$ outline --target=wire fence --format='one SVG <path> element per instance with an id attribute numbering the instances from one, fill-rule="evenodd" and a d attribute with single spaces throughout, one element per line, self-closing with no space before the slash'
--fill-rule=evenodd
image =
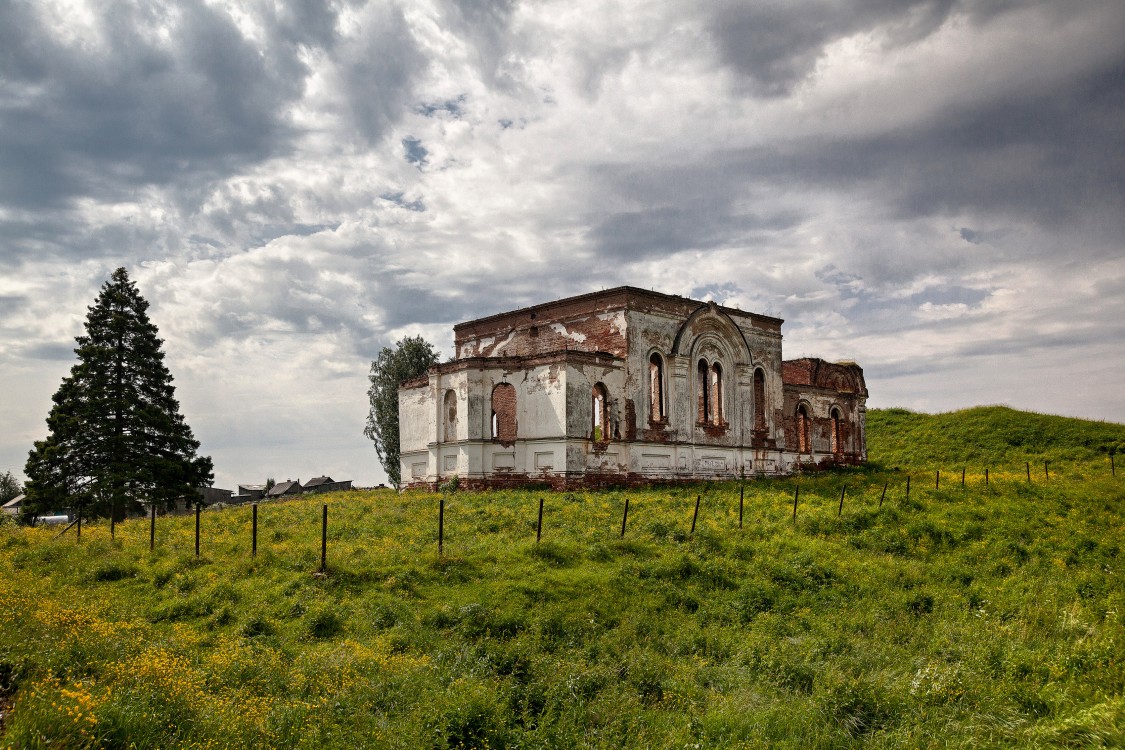
<path id="1" fill-rule="evenodd" d="M 1068 485 L 1089 480 L 1090 476 L 1053 473 L 1049 459 L 1040 465 L 1025 461 L 1021 471 L 1008 467 L 998 472 L 991 467 L 970 471 L 966 465 L 954 470 L 872 471 L 862 468 L 780 478 L 737 480 L 737 523 L 733 523 L 733 489 L 727 481 L 719 491 L 709 484 L 696 485 L 693 503 L 689 494 L 683 507 L 687 538 L 695 535 L 701 514 L 720 510 L 723 521 L 738 530 L 743 529 L 747 485 L 759 488 L 758 496 L 791 497 L 791 521 L 796 524 L 802 512 L 815 505 L 818 510 L 831 504 L 838 519 L 849 509 L 858 508 L 880 512 L 889 500 L 902 506 L 920 502 L 928 491 L 930 499 L 955 500 L 957 494 L 937 496 L 933 493 L 979 490 L 1013 484 Z M 544 539 L 544 512 L 559 504 L 555 497 L 569 494 L 559 491 L 537 497 L 537 512 L 529 510 L 529 518 L 534 514 L 534 540 L 537 545 Z M 619 538 L 626 539 L 631 524 L 638 523 L 637 509 L 630 509 L 630 490 L 621 490 L 620 524 L 613 520 L 611 527 Z M 319 563 L 315 575 L 328 575 L 329 502 L 321 503 Z M 445 554 L 447 504 L 445 495 L 439 495 L 432 520 L 436 533 L 436 551 L 439 558 Z M 152 506 L 145 520 L 130 520 L 131 538 L 137 538 L 136 524 L 147 522 L 149 551 L 157 550 L 159 516 Z M 248 547 L 250 558 L 257 557 L 259 549 L 259 502 L 249 504 L 250 525 Z M 194 506 L 194 557 L 199 558 L 205 548 L 202 503 Z M 112 541 L 125 523 L 111 519 L 107 522 L 87 522 L 87 534 L 108 532 Z M 54 539 L 72 538 L 82 544 L 83 523 L 80 517 L 54 535 Z M 245 515 L 247 506 L 225 506 L 208 512 L 229 519 L 231 514 Z M 1116 479 L 1115 463 L 1111 454 L 1104 477 Z M 344 507 L 347 503 L 346 496 L 334 502 Z M 433 495 L 418 494 L 420 503 Z M 680 485 L 676 490 L 682 495 L 686 487 Z M 602 518 L 599 523 L 609 525 L 609 518 Z"/>

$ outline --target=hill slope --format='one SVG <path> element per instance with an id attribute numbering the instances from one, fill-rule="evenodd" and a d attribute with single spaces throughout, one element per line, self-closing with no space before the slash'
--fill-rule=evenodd
<path id="1" fill-rule="evenodd" d="M 1003 406 L 985 406 L 938 414 L 924 414 L 902 409 L 875 409 L 867 411 L 868 453 L 872 462 L 889 468 L 894 466 L 932 469 L 967 466 L 979 472 L 985 468 L 1019 470 L 1028 461 L 1038 468 L 1044 460 L 1075 471 L 1085 467 L 1101 469 L 1108 464 L 1108 452 L 1125 453 L 1125 425 L 1019 411 Z"/>
<path id="2" fill-rule="evenodd" d="M 160 518 L 153 552 L 146 520 L 84 526 L 82 539 L 0 523 L 0 704 L 11 709 L 5 717 L 0 747 L 432 748 L 770 748 L 1125 747 L 1125 579 L 1121 577 L 1124 477 L 1111 478 L 1105 464 L 1082 463 L 1121 427 L 1061 422 L 988 408 L 952 415 L 916 415 L 894 409 L 871 414 L 873 457 L 921 467 L 969 442 L 977 456 L 1021 461 L 1033 449 L 1057 462 L 1051 482 L 1009 476 L 940 485 L 918 481 L 907 496 L 903 473 L 868 469 L 780 480 L 589 493 L 504 492 L 444 495 L 444 555 L 437 554 L 437 494 L 354 492 L 260 505 L 257 557 L 250 556 L 251 508 L 242 507 L 204 512 L 200 556 L 195 556 L 194 518 Z M 322 501 L 329 504 L 327 575 L 319 575 Z M 543 541 L 535 542 L 539 498 L 544 500 Z"/>

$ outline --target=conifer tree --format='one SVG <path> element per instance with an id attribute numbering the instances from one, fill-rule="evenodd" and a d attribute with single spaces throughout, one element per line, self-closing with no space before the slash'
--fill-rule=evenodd
<path id="1" fill-rule="evenodd" d="M 47 418 L 49 433 L 45 440 L 36 442 L 26 465 L 26 513 L 37 513 L 69 507 L 79 509 L 83 516 L 119 516 L 139 508 L 138 503 L 155 503 L 159 507 L 171 507 L 179 497 L 193 496 L 196 488 L 212 484 L 212 459 L 195 455 L 199 445 L 181 414 L 156 327 L 145 314 L 148 306 L 124 268 L 118 268 L 103 287 L 94 305 L 88 308 L 85 336 L 76 337 L 78 360 L 53 397 L 54 404 Z"/>

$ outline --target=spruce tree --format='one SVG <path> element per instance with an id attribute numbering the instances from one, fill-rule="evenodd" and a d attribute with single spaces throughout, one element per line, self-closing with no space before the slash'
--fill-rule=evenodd
<path id="1" fill-rule="evenodd" d="M 194 497 L 196 488 L 212 484 L 212 459 L 195 455 L 199 445 L 180 412 L 171 375 L 164 364 L 163 343 L 146 313 L 148 305 L 121 267 L 102 288 L 94 305 L 88 308 L 85 336 L 76 337 L 78 360 L 53 397 L 54 404 L 47 418 L 49 433 L 45 440 L 36 442 L 26 465 L 27 512 L 36 513 L 68 507 L 79 509 L 83 516 L 109 516 L 139 510 L 139 503 L 155 503 L 158 507 L 171 508 L 180 497 Z"/>

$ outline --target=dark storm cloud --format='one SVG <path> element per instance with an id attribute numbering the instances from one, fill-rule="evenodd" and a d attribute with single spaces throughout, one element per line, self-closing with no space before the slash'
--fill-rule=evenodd
<path id="1" fill-rule="evenodd" d="M 1046 222 L 1069 220 L 1092 211 L 1103 211 L 1118 221 L 1125 215 L 1125 128 L 1125 64 L 1120 62 L 1063 87 L 1026 96 L 987 102 L 974 108 L 948 111 L 922 124 L 875 136 L 830 139 L 808 139 L 746 153 L 739 157 L 748 172 L 766 180 L 832 188 L 875 191 L 904 218 L 968 209 L 1013 214 Z"/>
<path id="2" fill-rule="evenodd" d="M 447 0 L 440 4 L 444 25 L 470 45 L 474 53 L 470 60 L 485 80 L 504 88 L 514 84 L 505 74 L 504 66 L 512 64 L 508 54 L 516 41 L 510 33 L 511 18 L 518 4 L 517 0 Z"/>
<path id="3" fill-rule="evenodd" d="M 729 204 L 717 203 L 713 205 L 666 205 L 640 211 L 613 213 L 597 223 L 588 235 L 599 257 L 634 260 L 670 254 L 689 249 L 705 250 L 728 245 L 749 239 L 760 232 L 769 232 L 790 228 L 800 223 L 801 216 L 795 212 L 780 212 L 765 216 L 758 216 L 742 210 L 734 210 Z"/>
<path id="4" fill-rule="evenodd" d="M 391 125 L 400 120 L 407 109 L 411 82 L 430 63 L 417 44 L 401 10 L 392 6 L 375 5 L 364 8 L 360 33 L 337 45 L 332 56 L 340 75 L 343 95 L 350 109 L 354 128 L 370 144 L 378 143 Z"/>
<path id="5" fill-rule="evenodd" d="M 76 195 L 93 194 L 103 201 L 140 185 L 184 179 L 185 175 L 224 172 L 263 158 L 282 147 L 290 135 L 283 107 L 301 95 L 305 70 L 290 46 L 261 51 L 241 36 L 228 15 L 197 2 L 177 3 L 175 14 L 150 6 L 117 5 L 102 18 L 104 43 L 64 43 L 54 38 L 28 4 L 0 4 L 0 28 L 6 29 L 3 40 L 3 105 L 0 115 L 0 203 L 34 208 L 60 206 Z M 165 40 L 155 30 L 169 26 Z"/>
<path id="6" fill-rule="evenodd" d="M 1125 115 L 1125 64 L 1118 62 L 1059 86 L 949 109 L 922 123 L 876 134 L 811 136 L 728 153 L 712 154 L 690 166 L 596 167 L 590 170 L 592 211 L 588 236 L 600 255 L 632 259 L 669 255 L 678 251 L 740 244 L 799 225 L 808 214 L 770 202 L 779 194 L 815 190 L 873 200 L 882 207 L 883 219 L 906 220 L 970 211 L 986 216 L 993 226 L 961 229 L 961 238 L 972 245 L 1005 238 L 1005 222 L 1030 220 L 1054 226 L 1097 218 L 1107 236 L 1125 227 Z M 1075 254 L 1098 253 L 1111 244 L 1074 248 Z M 611 210 L 618 201 L 636 209 Z M 747 203 L 761 208 L 748 211 Z"/>
<path id="7" fill-rule="evenodd" d="M 718 6 L 711 19 L 711 32 L 717 42 L 723 62 L 742 75 L 751 94 L 768 97 L 785 96 L 811 73 L 829 43 L 864 29 L 890 24 L 891 43 L 904 44 L 925 37 L 941 26 L 954 6 L 953 0 L 870 0 L 845 3 L 832 2 L 792 3 L 777 0 L 773 2 L 729 3 Z"/>
<path id="8" fill-rule="evenodd" d="M 759 211 L 749 210 L 738 202 L 752 189 L 753 177 L 738 160 L 715 159 L 711 157 L 688 166 L 664 166 L 657 164 L 640 164 L 629 167 L 599 165 L 590 170 L 590 181 L 600 186 L 591 196 L 595 203 L 587 220 L 590 228 L 587 236 L 599 256 L 633 260 L 670 254 L 689 249 L 707 249 L 740 243 L 757 235 L 791 228 L 802 221 L 804 215 L 791 209 L 769 208 Z M 617 201 L 630 205 L 629 209 L 611 211 Z"/>

